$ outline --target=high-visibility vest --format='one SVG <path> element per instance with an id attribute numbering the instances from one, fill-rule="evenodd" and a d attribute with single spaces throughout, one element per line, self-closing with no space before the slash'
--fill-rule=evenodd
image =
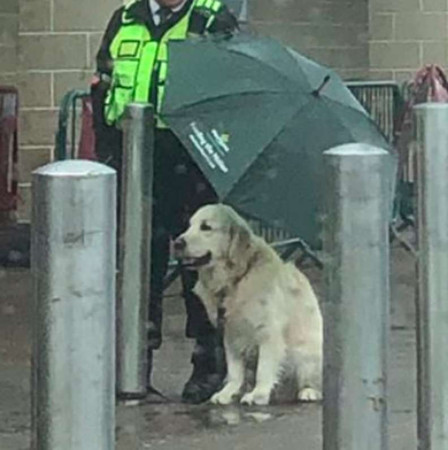
<path id="1" fill-rule="evenodd" d="M 110 52 L 113 62 L 112 81 L 105 100 L 105 114 L 106 122 L 110 125 L 116 124 L 122 117 L 127 105 L 132 102 L 146 102 L 155 103 L 156 109 L 157 127 L 165 127 L 158 117 L 165 92 L 165 82 L 168 71 L 168 53 L 167 42 L 171 40 L 185 40 L 190 30 L 190 18 L 195 9 L 203 10 L 208 18 L 205 28 L 205 32 L 209 29 L 222 5 L 220 0 L 194 0 L 188 12 L 165 33 L 160 40 L 154 40 L 146 25 L 135 21 L 128 13 L 130 8 L 135 2 L 130 3 L 124 8 L 120 27 L 110 46 Z"/>

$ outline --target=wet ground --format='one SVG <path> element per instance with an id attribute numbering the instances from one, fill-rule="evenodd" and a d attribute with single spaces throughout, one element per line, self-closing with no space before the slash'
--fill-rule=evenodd
<path id="1" fill-rule="evenodd" d="M 161 350 L 155 354 L 153 385 L 170 397 L 171 403 L 161 404 L 149 402 L 136 406 L 117 405 L 117 450 L 138 450 L 142 449 L 173 450 L 181 449 L 210 450 L 248 450 L 263 449 L 290 450 L 294 449 L 321 450 L 321 407 L 317 405 L 281 405 L 266 407 L 238 407 L 186 406 L 179 402 L 181 388 L 191 372 L 189 361 L 192 343 L 184 339 L 183 334 L 185 316 L 182 302 L 177 295 L 177 289 L 175 285 L 171 290 L 165 304 L 164 343 Z M 9 268 L 0 270 L 0 450 L 29 450 L 30 406 L 30 335 L 29 331 L 31 286 L 29 270 Z M 415 426 L 415 365 L 414 292 L 414 261 L 412 256 L 402 249 L 395 247 L 392 252 L 392 328 L 390 346 L 390 368 L 389 387 L 391 450 L 408 450 L 416 447 Z M 321 277 L 319 271 L 312 269 L 308 271 L 319 292 Z"/>

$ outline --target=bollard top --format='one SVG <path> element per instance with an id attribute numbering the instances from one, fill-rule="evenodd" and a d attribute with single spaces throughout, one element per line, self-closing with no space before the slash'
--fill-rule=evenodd
<path id="1" fill-rule="evenodd" d="M 384 149 L 367 144 L 363 143 L 350 143 L 334 147 L 324 152 L 324 155 L 335 156 L 373 156 L 390 155 L 388 151 Z"/>
<path id="2" fill-rule="evenodd" d="M 425 103 L 421 103 L 417 105 L 413 106 L 413 109 L 417 111 L 430 110 L 448 110 L 448 104 L 446 103 L 429 102 Z"/>
<path id="3" fill-rule="evenodd" d="M 148 119 L 153 118 L 154 110 L 153 105 L 149 103 L 137 102 L 133 102 L 126 107 L 123 119 Z"/>
<path id="4" fill-rule="evenodd" d="M 109 175 L 113 175 L 117 172 L 115 170 L 101 163 L 87 160 L 76 160 L 67 160 L 50 163 L 39 168 L 34 171 L 32 175 L 56 177 L 92 177 Z"/>

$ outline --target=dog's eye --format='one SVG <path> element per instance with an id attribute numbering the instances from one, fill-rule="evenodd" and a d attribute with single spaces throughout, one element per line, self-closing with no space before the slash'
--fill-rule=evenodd
<path id="1" fill-rule="evenodd" d="M 201 222 L 200 230 L 203 231 L 210 231 L 212 230 L 211 226 L 204 222 L 202 224 Z"/>

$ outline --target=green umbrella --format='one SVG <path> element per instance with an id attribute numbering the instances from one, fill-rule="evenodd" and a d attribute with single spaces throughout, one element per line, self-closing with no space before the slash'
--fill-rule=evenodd
<path id="1" fill-rule="evenodd" d="M 169 43 L 170 63 L 161 115 L 164 120 L 181 140 L 214 188 L 221 200 L 231 205 L 246 216 L 258 219 L 272 226 L 280 228 L 313 244 L 317 242 L 319 230 L 318 222 L 323 188 L 323 151 L 344 143 L 361 142 L 388 149 L 388 143 L 373 121 L 334 72 L 302 56 L 272 39 L 238 36 L 229 40 L 213 41 L 208 39 Z"/>

